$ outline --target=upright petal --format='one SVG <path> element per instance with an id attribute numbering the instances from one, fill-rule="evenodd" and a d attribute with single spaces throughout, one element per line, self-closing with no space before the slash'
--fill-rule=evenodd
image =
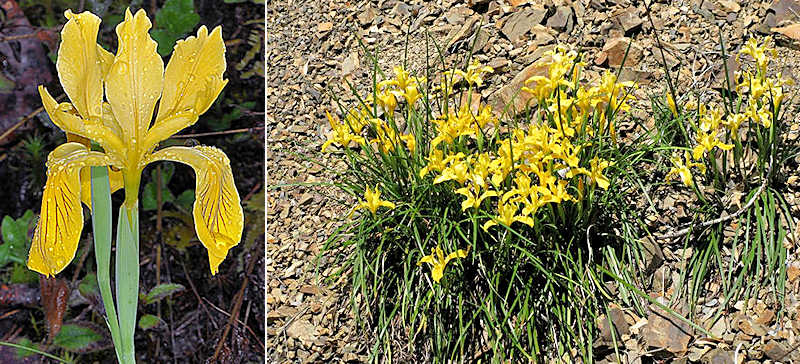
<path id="1" fill-rule="evenodd" d="M 108 72 L 105 82 L 106 95 L 116 119 L 123 131 L 124 137 L 130 144 L 136 144 L 138 138 L 143 138 L 149 126 L 156 103 L 161 95 L 163 83 L 163 61 L 156 51 L 157 44 L 150 36 L 148 32 L 152 25 L 143 10 L 139 10 L 134 17 L 128 8 L 125 14 L 125 20 L 117 26 L 116 31 L 118 37 L 119 47 L 115 59 Z"/>
<path id="2" fill-rule="evenodd" d="M 203 114 L 211 105 L 228 81 L 221 78 L 226 68 L 225 47 L 221 33 L 221 27 L 217 27 L 209 34 L 206 26 L 201 26 L 196 35 L 177 42 L 172 55 L 166 67 L 165 74 L 165 88 L 155 123 L 174 113 L 191 109 L 198 114 Z"/>
<path id="3" fill-rule="evenodd" d="M 102 112 L 101 107 L 103 93 L 102 76 L 98 49 L 102 49 L 96 42 L 100 22 L 100 18 L 89 12 L 75 14 L 68 10 L 64 14 L 68 20 L 61 33 L 61 39 L 56 66 L 62 86 L 80 115 L 86 119 L 100 117 Z"/>
<path id="4" fill-rule="evenodd" d="M 204 146 L 190 147 L 169 147 L 153 153 L 148 161 L 161 160 L 169 160 L 189 164 L 196 172 L 196 198 L 193 208 L 193 214 L 198 237 L 208 251 L 210 265 L 212 274 L 216 274 L 219 265 L 225 258 L 229 249 L 238 244 L 241 239 L 244 218 L 239 196 L 235 186 L 228 157 L 220 150 L 214 147 Z"/>
<path id="5" fill-rule="evenodd" d="M 85 146 L 79 143 L 65 143 L 56 148 L 48 157 L 47 166 L 47 179 L 42 199 L 42 205 L 40 217 L 35 230 L 28 259 L 28 267 L 32 270 L 48 276 L 55 275 L 64 269 L 74 257 L 83 226 L 83 215 L 81 205 L 80 168 L 87 166 L 107 165 L 109 161 L 108 157 L 102 153 L 89 151 Z"/>
<path id="6" fill-rule="evenodd" d="M 165 74 L 165 85 L 156 120 L 147 137 L 147 146 L 154 145 L 196 122 L 199 115 L 205 113 L 217 97 L 228 81 L 223 79 L 223 74 L 226 68 L 225 47 L 221 33 L 221 28 L 217 27 L 209 34 L 205 26 L 201 26 L 196 35 L 177 42 L 172 55 L 166 67 Z"/>

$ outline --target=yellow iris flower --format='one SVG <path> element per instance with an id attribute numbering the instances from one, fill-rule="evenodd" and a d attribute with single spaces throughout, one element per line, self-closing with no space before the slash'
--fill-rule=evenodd
<path id="1" fill-rule="evenodd" d="M 706 169 L 704 164 L 696 162 L 692 162 L 692 157 L 688 151 L 685 151 L 683 161 L 679 153 L 674 153 L 670 160 L 673 165 L 673 167 L 666 176 L 666 180 L 670 180 L 675 176 L 679 176 L 683 184 L 690 187 L 693 183 L 691 168 L 695 167 L 699 169 L 701 173 L 705 173 Z"/>
<path id="2" fill-rule="evenodd" d="M 462 201 L 462 211 L 472 208 L 478 210 L 483 200 L 489 197 L 496 197 L 498 192 L 489 190 L 482 193 L 480 193 L 480 187 L 472 186 L 467 186 L 455 190 L 456 193 L 462 195 L 466 197 L 466 199 Z"/>
<path id="3" fill-rule="evenodd" d="M 468 67 L 466 72 L 459 70 L 455 70 L 455 74 L 459 75 L 468 82 L 469 86 L 474 84 L 478 87 L 482 87 L 483 77 L 482 78 L 483 73 L 493 73 L 494 71 L 493 67 L 485 66 L 481 67 L 479 62 L 475 59 Z"/>
<path id="4" fill-rule="evenodd" d="M 718 147 L 723 150 L 729 150 L 733 148 L 733 145 L 723 143 L 715 136 L 714 132 L 698 132 L 696 137 L 698 145 L 693 148 L 693 159 L 698 160 L 703 156 L 704 152 L 711 152 L 714 147 Z"/>
<path id="5" fill-rule="evenodd" d="M 395 204 L 391 202 L 382 200 L 380 198 L 380 192 L 377 185 L 373 191 L 367 186 L 364 193 L 364 197 L 365 201 L 360 203 L 356 208 L 364 208 L 370 210 L 374 215 L 379 207 L 386 207 L 390 209 L 395 208 Z"/>
<path id="6" fill-rule="evenodd" d="M 449 254 L 445 257 L 442 249 L 438 246 L 434 249 L 432 249 L 431 255 L 424 256 L 417 264 L 418 266 L 423 263 L 427 263 L 431 265 L 431 275 L 434 281 L 438 283 L 443 276 L 444 269 L 448 262 L 457 258 L 464 258 L 468 255 L 469 247 L 467 250 L 461 249 Z"/>
<path id="7" fill-rule="evenodd" d="M 674 118 L 678 118 L 678 112 L 676 104 L 674 99 L 673 98 L 671 93 L 667 93 L 667 105 L 672 114 Z"/>
<path id="8" fill-rule="evenodd" d="M 211 273 L 215 274 L 230 248 L 240 243 L 243 227 L 243 213 L 228 158 L 220 149 L 208 146 L 166 148 L 156 151 L 158 144 L 184 128 L 194 124 L 200 115 L 206 112 L 227 83 L 223 76 L 226 66 L 220 26 L 209 32 L 203 25 L 195 35 L 178 42 L 165 70 L 162 58 L 156 52 L 157 43 L 147 34 L 152 24 L 142 9 L 134 15 L 127 9 L 124 21 L 116 27 L 119 47 L 116 56 L 95 43 L 101 19 L 87 11 L 76 15 L 68 9 L 64 14 L 68 20 L 63 28 L 56 66 L 61 84 L 72 103 L 58 103 L 42 85 L 38 88 L 45 109 L 53 122 L 65 132 L 97 142 L 103 151 L 92 151 L 87 145 L 76 142 L 65 142 L 48 155 L 47 178 L 42 201 L 41 216 L 35 231 L 27 264 L 31 270 L 50 276 L 61 272 L 74 257 L 84 223 L 81 202 L 91 202 L 89 166 L 109 166 L 112 191 L 124 187 L 126 192 L 124 207 L 131 211 L 137 209 L 141 171 L 151 162 L 162 160 L 181 162 L 193 167 L 197 176 L 193 214 L 198 237 L 208 251 Z M 152 116 L 158 102 L 158 112 L 154 120 Z"/>

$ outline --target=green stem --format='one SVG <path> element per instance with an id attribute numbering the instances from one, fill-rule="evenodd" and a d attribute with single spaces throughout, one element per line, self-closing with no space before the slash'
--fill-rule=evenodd
<path id="1" fill-rule="evenodd" d="M 137 203 L 132 206 L 121 205 L 119 212 L 117 231 L 117 244 L 115 264 L 116 282 L 116 289 L 119 312 L 119 321 L 121 344 L 119 362 L 127 364 L 135 364 L 134 339 L 138 304 L 139 286 L 139 228 Z"/>
<path id="2" fill-rule="evenodd" d="M 92 220 L 95 255 L 97 266 L 97 278 L 99 288 L 107 316 L 106 322 L 110 330 L 116 353 L 120 358 L 120 337 L 118 321 L 110 283 L 110 263 L 112 224 L 110 187 L 107 167 L 91 167 L 91 174 Z"/>

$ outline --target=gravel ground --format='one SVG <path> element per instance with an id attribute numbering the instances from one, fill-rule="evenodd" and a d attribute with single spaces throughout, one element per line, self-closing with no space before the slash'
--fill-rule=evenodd
<path id="1" fill-rule="evenodd" d="M 406 56 L 410 70 L 422 70 L 426 62 L 426 39 L 434 39 L 445 48 L 447 62 L 458 62 L 475 42 L 475 58 L 496 68 L 480 91 L 482 101 L 494 104 L 506 102 L 501 87 L 515 82 L 515 77 L 557 42 L 581 47 L 587 62 L 586 79 L 593 80 L 606 70 L 618 67 L 629 41 L 634 41 L 621 77 L 639 82 L 631 115 L 651 127 L 653 123 L 648 96 L 661 93 L 666 87 L 655 36 L 659 37 L 666 51 L 664 57 L 673 74 L 677 74 L 679 89 L 714 90 L 724 79 L 719 39 L 722 34 L 728 54 L 738 50 L 748 38 L 774 33 L 779 54 L 773 68 L 796 82 L 786 93 L 797 94 L 800 56 L 793 36 L 773 32 L 778 27 L 799 22 L 800 2 L 793 0 L 767 1 L 656 1 L 651 6 L 652 24 L 643 2 L 622 0 L 452 1 L 333 1 L 299 2 L 291 0 L 270 4 L 267 13 L 268 35 L 267 132 L 268 184 L 271 188 L 268 199 L 267 257 L 268 355 L 274 362 L 318 362 L 365 361 L 370 340 L 355 328 L 346 281 L 324 282 L 335 270 L 326 257 L 315 260 L 322 246 L 353 203 L 338 190 L 313 184 L 332 180 L 329 170 L 345 168 L 334 156 L 318 152 L 330 129 L 323 111 L 336 110 L 326 90 L 343 90 L 345 78 L 362 87 L 369 85 L 370 62 L 359 45 L 359 38 L 371 50 L 379 49 L 379 66 L 387 73 Z M 737 357 L 760 361 L 800 360 L 800 351 L 789 352 L 800 343 L 800 319 L 793 313 L 776 320 L 770 303 L 754 297 L 740 306 L 718 330 L 724 342 L 708 342 L 698 338 L 683 344 L 683 357 L 690 361 L 733 362 L 736 341 L 746 344 Z M 646 218 L 656 230 L 667 232 L 688 214 L 689 196 L 671 193 L 670 198 L 658 199 L 659 213 Z M 790 265 L 786 299 L 787 312 L 796 312 L 800 295 L 794 242 L 789 242 Z M 678 275 L 675 256 L 687 253 L 666 245 L 659 247 L 667 258 L 661 275 Z M 797 177 L 790 177 L 789 203 L 797 220 L 800 184 Z M 796 121 L 798 99 L 789 101 L 789 120 Z M 642 355 L 629 346 L 631 362 L 641 361 Z M 620 125 L 621 132 L 639 133 L 632 125 Z M 640 319 L 628 312 L 625 319 L 635 324 Z M 410 29 L 407 50 L 405 29 Z M 714 296 L 702 299 L 713 304 Z M 428 43 L 428 53 L 436 50 Z M 795 125 L 791 138 L 797 138 Z"/>

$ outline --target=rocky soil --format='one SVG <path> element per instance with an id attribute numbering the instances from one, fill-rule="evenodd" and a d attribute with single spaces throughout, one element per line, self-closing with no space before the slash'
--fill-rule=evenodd
<path id="1" fill-rule="evenodd" d="M 667 87 L 659 42 L 670 74 L 678 78 L 678 89 L 709 93 L 719 89 L 725 79 L 720 38 L 725 42 L 726 55 L 735 54 L 748 38 L 773 34 L 779 51 L 773 69 L 796 83 L 785 92 L 796 96 L 800 78 L 800 24 L 800 1 L 700 0 L 653 1 L 619 0 L 550 0 L 396 1 L 326 1 L 304 2 L 289 0 L 268 5 L 267 161 L 268 167 L 267 289 L 268 355 L 274 363 L 365 361 L 370 336 L 355 329 L 346 281 L 325 282 L 338 267 L 328 264 L 330 257 L 315 258 L 352 204 L 339 190 L 325 186 L 336 170 L 345 167 L 332 156 L 318 152 L 330 129 L 323 111 L 337 109 L 328 92 L 347 95 L 345 78 L 364 88 L 370 83 L 371 61 L 359 44 L 359 39 L 371 50 L 379 50 L 378 66 L 391 75 L 391 67 L 406 60 L 409 70 L 424 70 L 426 59 L 437 60 L 433 40 L 441 46 L 448 63 L 461 62 L 472 47 L 476 58 L 497 71 L 486 78 L 484 87 L 479 90 L 481 100 L 501 109 L 532 71 L 531 64 L 557 43 L 578 46 L 585 56 L 587 81 L 595 80 L 606 70 L 618 70 L 631 41 L 621 78 L 638 82 L 631 115 L 647 128 L 654 125 L 649 97 L 662 94 Z M 712 340 L 654 312 L 644 318 L 620 308 L 610 312 L 625 343 L 624 356 L 631 362 L 648 362 L 649 358 L 711 363 L 800 361 L 800 318 L 796 313 L 800 298 L 795 242 L 788 240 L 790 258 L 786 300 L 787 315 L 778 315 L 773 305 L 756 297 L 737 303 L 735 312 L 714 322 L 704 322 L 720 340 Z M 688 213 L 689 195 L 672 194 L 657 201 L 659 211 L 647 219 L 654 229 L 669 233 Z M 653 285 L 651 294 L 658 296 L 674 288 L 680 257 L 692 253 L 666 243 L 657 247 L 662 283 Z M 796 123 L 798 98 L 790 99 L 786 120 Z M 800 193 L 794 192 L 787 197 L 797 219 Z M 617 126 L 632 136 L 642 131 L 632 124 Z M 800 191 L 798 177 L 789 177 L 791 191 Z M 704 308 L 716 305 L 715 297 L 704 297 Z M 738 68 L 735 58 L 728 58 L 729 69 Z M 799 124 L 794 124 L 790 138 L 796 139 Z M 707 319 L 700 310 L 697 320 Z"/>

